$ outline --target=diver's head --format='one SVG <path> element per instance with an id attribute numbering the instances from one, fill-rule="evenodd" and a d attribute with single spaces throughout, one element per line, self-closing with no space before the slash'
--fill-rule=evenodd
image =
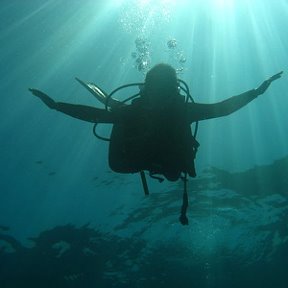
<path id="1" fill-rule="evenodd" d="M 179 94 L 178 83 L 177 79 L 176 70 L 171 66 L 167 64 L 158 64 L 146 73 L 145 84 L 144 96 L 149 102 L 154 103 L 160 103 L 166 102 L 178 96 Z"/>

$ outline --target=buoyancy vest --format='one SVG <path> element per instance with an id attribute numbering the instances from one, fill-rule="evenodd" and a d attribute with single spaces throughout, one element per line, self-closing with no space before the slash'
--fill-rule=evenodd
<path id="1" fill-rule="evenodd" d="M 186 104 L 183 100 L 166 107 L 147 107 L 140 98 L 133 101 L 132 104 L 119 109 L 117 112 L 119 121 L 113 125 L 110 141 L 109 152 L 109 165 L 112 170 L 119 173 L 134 173 L 146 170 L 152 175 L 157 174 L 162 175 L 167 179 L 171 181 L 178 180 L 182 172 L 186 172 L 192 177 L 196 176 L 194 161 L 196 152 L 199 145 L 192 134 L 191 128 L 186 116 Z"/>

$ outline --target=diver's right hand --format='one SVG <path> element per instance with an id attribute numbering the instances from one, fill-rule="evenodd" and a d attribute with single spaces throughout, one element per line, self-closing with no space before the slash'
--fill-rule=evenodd
<path id="1" fill-rule="evenodd" d="M 280 72 L 272 76 L 266 80 L 257 88 L 255 90 L 257 94 L 257 96 L 263 94 L 268 88 L 272 82 L 280 78 L 281 78 L 281 77 L 283 73 L 283 71 Z"/>
<path id="2" fill-rule="evenodd" d="M 35 96 L 40 98 L 49 108 L 53 109 L 57 109 L 57 104 L 54 100 L 44 93 L 39 90 L 31 88 L 27 89 Z"/>

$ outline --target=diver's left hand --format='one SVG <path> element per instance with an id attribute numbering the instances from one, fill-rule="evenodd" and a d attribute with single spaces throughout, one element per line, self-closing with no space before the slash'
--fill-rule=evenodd
<path id="1" fill-rule="evenodd" d="M 283 73 L 283 71 L 280 72 L 272 76 L 268 79 L 263 82 L 257 89 L 256 87 L 256 91 L 257 95 L 260 95 L 264 93 L 268 88 L 272 82 L 280 78 L 281 78 L 281 77 Z"/>

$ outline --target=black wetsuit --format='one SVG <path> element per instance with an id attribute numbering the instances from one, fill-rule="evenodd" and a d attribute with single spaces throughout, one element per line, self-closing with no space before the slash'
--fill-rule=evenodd
<path id="1" fill-rule="evenodd" d="M 192 135 L 190 127 L 191 123 L 198 121 L 225 116 L 230 114 L 244 106 L 258 96 L 255 89 L 249 91 L 214 104 L 185 103 L 183 97 L 179 95 L 172 104 L 152 107 L 146 104 L 142 98 L 137 99 L 130 105 L 121 106 L 112 111 L 81 105 L 77 105 L 58 102 L 55 109 L 73 117 L 86 121 L 96 123 L 109 123 L 114 124 L 113 126 L 109 150 L 109 165 L 113 171 L 123 173 L 133 173 L 146 170 L 153 174 L 161 174 L 171 181 L 178 180 L 182 172 L 187 172 L 190 176 L 195 177 L 194 159 L 197 148 L 197 142 Z"/>

